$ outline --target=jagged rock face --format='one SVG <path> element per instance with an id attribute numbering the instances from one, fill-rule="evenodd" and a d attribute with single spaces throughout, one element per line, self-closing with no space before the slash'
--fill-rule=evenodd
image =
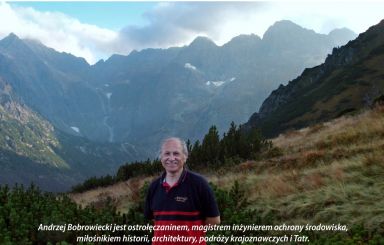
<path id="1" fill-rule="evenodd" d="M 270 95 L 263 103 L 258 113 L 255 113 L 244 126 L 244 128 L 256 127 L 260 127 L 264 129 L 264 133 L 271 136 L 290 128 L 296 128 L 308 125 L 312 123 L 327 120 L 340 115 L 347 111 L 357 110 L 369 105 L 369 101 L 374 101 L 374 99 L 384 93 L 384 84 L 382 63 L 384 59 L 384 20 L 377 25 L 370 28 L 367 32 L 360 34 L 358 38 L 339 48 L 334 48 L 332 54 L 327 57 L 324 63 L 316 67 L 310 69 L 306 69 L 299 77 L 293 80 L 286 85 L 280 85 L 278 89 L 274 90 Z"/>

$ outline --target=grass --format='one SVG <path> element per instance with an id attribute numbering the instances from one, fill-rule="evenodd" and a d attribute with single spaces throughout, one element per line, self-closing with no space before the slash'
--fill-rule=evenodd
<path id="1" fill-rule="evenodd" d="M 97 207 L 105 205 L 106 202 L 110 200 L 120 213 L 125 213 L 131 208 L 134 203 L 139 201 L 140 193 L 140 189 L 146 181 L 151 181 L 151 177 L 147 177 L 143 179 L 134 178 L 127 181 L 120 182 L 114 185 L 106 187 L 102 187 L 81 193 L 73 193 L 69 194 L 70 198 L 83 207 L 91 205 Z"/>
<path id="2" fill-rule="evenodd" d="M 267 215 L 272 213 L 276 218 L 276 222 L 303 223 L 325 223 L 364 224 L 366 229 L 384 231 L 384 200 L 381 195 L 384 188 L 384 109 L 380 107 L 353 117 L 344 117 L 319 125 L 312 126 L 298 131 L 294 134 L 290 132 L 272 140 L 275 146 L 281 148 L 284 153 L 284 157 L 268 160 L 285 166 L 279 168 L 263 163 L 263 169 L 255 169 L 248 179 L 250 186 L 262 186 L 256 191 L 252 191 L 250 196 L 253 202 L 252 207 Z"/>
<path id="3" fill-rule="evenodd" d="M 236 180 L 246 189 L 252 208 L 258 211 L 264 217 L 274 217 L 272 222 L 279 224 L 329 224 L 362 225 L 369 231 L 378 231 L 384 234 L 384 200 L 383 196 L 384 180 L 384 107 L 379 107 L 354 116 L 342 117 L 334 120 L 283 134 L 272 140 L 274 147 L 271 153 L 263 154 L 262 160 L 247 161 L 229 169 L 221 169 L 220 171 L 203 173 L 213 183 L 224 189 L 229 189 Z M 71 196 L 78 204 L 85 205 L 99 202 L 101 197 L 111 196 L 120 212 L 126 212 L 131 204 L 138 200 L 138 191 L 145 181 L 150 181 L 156 176 L 150 176 L 143 179 L 134 179 L 111 186 Z"/>

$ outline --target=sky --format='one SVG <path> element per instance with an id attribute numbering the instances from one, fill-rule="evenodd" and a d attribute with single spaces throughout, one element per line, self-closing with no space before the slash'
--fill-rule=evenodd
<path id="1" fill-rule="evenodd" d="M 66 52 L 86 59 L 91 65 L 102 59 L 106 60 L 113 54 L 127 55 L 133 50 L 141 50 L 147 48 L 164 48 L 188 45 L 198 36 L 206 36 L 212 40 L 218 45 L 222 45 L 241 34 L 255 34 L 261 37 L 267 29 L 277 21 L 282 20 L 290 20 L 305 28 L 314 30 L 318 33 L 327 34 L 333 29 L 346 27 L 358 34 L 365 31 L 371 26 L 380 22 L 384 17 L 384 1 L 310 1 L 224 2 L 151 2 L 88 2 L 36 2 L 4 1 L 0 0 L 0 40 L 12 32 L 21 38 L 35 39 L 47 46 L 61 52 Z"/>

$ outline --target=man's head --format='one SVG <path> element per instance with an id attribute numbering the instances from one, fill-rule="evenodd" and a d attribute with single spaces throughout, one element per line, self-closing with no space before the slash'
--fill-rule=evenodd
<path id="1" fill-rule="evenodd" d="M 168 138 L 163 141 L 161 146 L 160 153 L 160 159 L 163 166 L 167 173 L 176 173 L 182 170 L 186 161 L 188 157 L 188 152 L 187 147 L 184 141 L 178 138 L 174 137 L 170 138 Z"/>

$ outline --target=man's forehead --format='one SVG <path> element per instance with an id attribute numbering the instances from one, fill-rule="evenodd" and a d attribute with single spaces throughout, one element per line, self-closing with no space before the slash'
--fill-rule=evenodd
<path id="1" fill-rule="evenodd" d="M 176 147 L 176 149 L 181 150 L 182 146 L 181 147 L 181 142 L 177 140 L 172 140 L 174 139 L 170 140 L 169 140 L 163 143 L 162 148 L 162 149 L 167 150 L 172 150 L 170 149 L 174 150 Z"/>

